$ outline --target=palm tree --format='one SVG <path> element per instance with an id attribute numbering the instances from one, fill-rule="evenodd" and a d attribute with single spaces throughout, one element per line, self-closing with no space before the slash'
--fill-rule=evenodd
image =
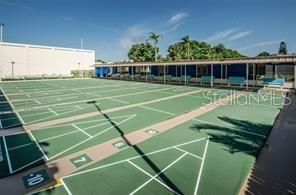
<path id="1" fill-rule="evenodd" d="M 182 43 L 185 49 L 186 47 L 187 50 L 187 60 L 189 60 L 190 56 L 190 45 L 191 41 L 190 40 L 189 35 L 187 35 L 181 38 L 182 42 Z"/>
<path id="2" fill-rule="evenodd" d="M 146 43 L 150 41 L 151 41 L 154 47 L 155 53 L 155 61 L 157 61 L 157 48 L 156 46 L 159 41 L 159 39 L 163 38 L 163 36 L 159 34 L 153 33 L 155 32 L 150 32 L 149 35 L 148 40 L 147 38 Z"/>
<path id="3" fill-rule="evenodd" d="M 278 53 L 280 55 L 287 55 L 288 51 L 287 50 L 287 46 L 285 42 L 283 40 L 280 44 L 280 45 Z"/>

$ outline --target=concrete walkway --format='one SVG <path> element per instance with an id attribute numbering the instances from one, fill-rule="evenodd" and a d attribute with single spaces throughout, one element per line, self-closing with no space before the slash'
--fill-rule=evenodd
<path id="1" fill-rule="evenodd" d="M 296 194 L 296 95 L 290 96 L 292 100 L 290 105 L 284 107 L 282 112 L 279 115 L 277 119 L 265 146 L 257 159 L 253 168 L 242 189 L 240 194 L 246 194 L 250 195 L 257 194 L 269 195 Z"/>

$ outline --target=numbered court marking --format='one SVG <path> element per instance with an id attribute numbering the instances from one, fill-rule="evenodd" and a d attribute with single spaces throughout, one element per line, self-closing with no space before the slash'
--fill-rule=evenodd
<path id="1" fill-rule="evenodd" d="M 25 188 L 28 189 L 38 185 L 42 183 L 44 183 L 50 180 L 50 178 L 45 169 L 38 171 L 30 174 L 30 175 L 25 176 L 22 178 Z"/>
<path id="2" fill-rule="evenodd" d="M 86 164 L 87 164 L 93 160 L 88 156 L 89 155 L 83 154 L 82 155 L 75 157 L 71 159 L 70 160 L 75 167 L 78 168 Z"/>
<path id="3" fill-rule="evenodd" d="M 159 132 L 153 129 L 150 129 L 146 131 L 145 132 L 151 135 L 155 135 L 159 133 Z"/>
<path id="4" fill-rule="evenodd" d="M 128 147 L 126 142 L 124 141 L 119 141 L 112 144 L 112 145 L 117 148 L 120 149 L 122 149 Z"/>

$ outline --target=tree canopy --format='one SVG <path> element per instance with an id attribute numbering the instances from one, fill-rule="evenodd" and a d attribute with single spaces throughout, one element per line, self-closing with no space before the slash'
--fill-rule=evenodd
<path id="1" fill-rule="evenodd" d="M 167 59 L 170 60 L 178 60 L 193 59 L 191 60 L 198 59 L 215 59 L 234 58 L 243 57 L 243 55 L 238 52 L 238 51 L 227 48 L 222 44 L 217 45 L 213 47 L 209 44 L 204 42 L 199 42 L 195 40 L 191 40 L 189 44 L 185 45 L 184 42 L 178 42 L 173 44 L 169 46 L 168 51 Z M 189 48 L 188 50 L 186 49 Z"/>
<path id="2" fill-rule="evenodd" d="M 186 60 L 209 59 L 218 59 L 231 58 L 235 58 L 244 57 L 238 51 L 228 48 L 223 44 L 219 44 L 215 46 L 211 46 L 211 45 L 205 42 L 200 42 L 196 40 L 190 40 L 189 35 L 182 37 L 180 41 L 170 45 L 167 51 L 167 56 L 164 58 L 158 55 L 159 48 L 156 46 L 162 36 L 152 32 L 148 36 L 146 43 L 133 44 L 128 53 L 129 59 L 137 62 L 150 61 L 157 60 L 157 58 L 161 60 Z"/>
<path id="3" fill-rule="evenodd" d="M 270 53 L 266 51 L 264 51 L 262 52 L 257 55 L 258 57 L 263 56 L 270 56 Z"/>
<path id="4" fill-rule="evenodd" d="M 157 47 L 153 47 L 151 44 L 147 43 L 139 43 L 141 44 L 136 44 L 132 45 L 128 53 L 128 55 L 129 59 L 135 61 L 133 62 L 138 62 L 153 61 L 155 57 L 155 52 L 158 52 L 159 50 L 159 48 Z"/>
<path id="5" fill-rule="evenodd" d="M 157 60 L 158 51 L 156 46 L 159 41 L 159 39 L 160 39 L 164 36 L 154 33 L 155 32 L 150 32 L 149 35 L 148 40 L 147 38 L 146 43 L 152 42 L 155 51 L 154 52 L 154 56 L 156 62 Z"/>
<path id="6" fill-rule="evenodd" d="M 286 43 L 283 41 L 280 43 L 280 46 L 278 52 L 279 55 L 287 55 L 288 52 Z"/>

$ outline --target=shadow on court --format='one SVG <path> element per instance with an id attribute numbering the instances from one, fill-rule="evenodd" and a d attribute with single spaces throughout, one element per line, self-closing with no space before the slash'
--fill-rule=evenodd
<path id="1" fill-rule="evenodd" d="M 204 123 L 194 124 L 191 129 L 198 132 L 208 133 L 207 134 L 212 137 L 211 140 L 212 141 L 223 145 L 225 150 L 232 154 L 240 152 L 256 157 L 261 149 L 261 148 L 265 141 L 272 127 L 271 125 L 267 125 L 258 123 L 253 123 L 249 121 L 245 120 L 240 120 L 227 117 L 218 117 L 221 121 L 229 123 L 229 127 L 223 127 L 218 125 Z M 259 134 L 259 135 L 252 134 L 254 133 Z"/>
<path id="2" fill-rule="evenodd" d="M 179 188 L 162 172 L 161 171 L 153 161 L 147 156 L 145 154 L 137 145 L 133 145 L 125 136 L 124 132 L 111 120 L 107 114 L 103 113 L 102 113 L 100 108 L 96 103 L 96 101 L 91 101 L 87 103 L 89 104 L 93 104 L 96 108 L 100 114 L 104 116 L 116 130 L 119 133 L 121 138 L 126 142 L 128 146 L 132 147 L 138 154 L 139 155 L 141 155 L 143 159 L 153 170 L 156 174 L 160 174 L 158 176 L 164 181 L 166 185 L 179 194 L 183 194 Z"/>

